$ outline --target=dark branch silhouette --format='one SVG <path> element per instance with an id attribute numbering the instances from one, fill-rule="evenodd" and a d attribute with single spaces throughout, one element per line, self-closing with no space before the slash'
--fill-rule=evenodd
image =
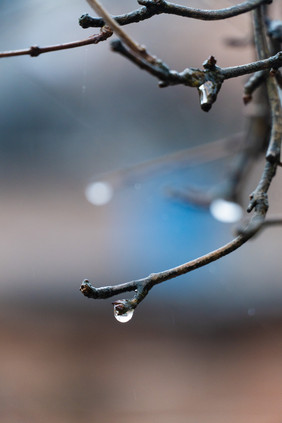
<path id="1" fill-rule="evenodd" d="M 263 4 L 272 3 L 268 0 L 249 0 L 235 6 L 227 8 L 215 10 L 206 10 L 177 5 L 163 0 L 138 0 L 138 3 L 144 6 L 136 10 L 126 14 L 112 17 L 121 26 L 139 22 L 150 18 L 156 15 L 165 14 L 170 14 L 190 18 L 210 21 L 231 18 L 250 11 Z M 85 13 L 79 20 L 80 25 L 84 28 L 95 27 L 101 27 L 106 24 L 103 18 L 92 17 Z"/>

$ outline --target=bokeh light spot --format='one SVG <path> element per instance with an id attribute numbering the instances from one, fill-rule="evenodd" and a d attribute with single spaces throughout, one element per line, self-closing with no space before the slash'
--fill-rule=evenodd
<path id="1" fill-rule="evenodd" d="M 110 184 L 106 182 L 99 181 L 88 185 L 85 190 L 85 195 L 88 201 L 92 204 L 96 206 L 101 206 L 107 204 L 112 199 L 113 195 L 113 190 Z"/>

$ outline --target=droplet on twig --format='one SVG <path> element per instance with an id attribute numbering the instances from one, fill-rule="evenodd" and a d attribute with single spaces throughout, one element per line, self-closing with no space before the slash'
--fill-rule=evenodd
<path id="1" fill-rule="evenodd" d="M 128 310 L 127 312 L 123 314 L 119 314 L 118 307 L 118 305 L 114 305 L 114 315 L 116 319 L 120 322 L 125 323 L 129 321 L 133 317 L 134 311 L 133 309 Z"/>

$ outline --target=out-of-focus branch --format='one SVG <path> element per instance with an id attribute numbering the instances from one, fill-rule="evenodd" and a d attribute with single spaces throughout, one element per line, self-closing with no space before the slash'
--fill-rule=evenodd
<path id="1" fill-rule="evenodd" d="M 280 164 L 280 156 L 282 133 L 282 119 L 281 106 L 277 86 L 273 76 L 269 75 L 266 79 L 268 100 L 271 108 L 271 131 L 269 143 L 266 155 L 266 163 L 260 180 L 256 188 L 250 196 L 250 202 L 247 211 L 249 212 L 254 210 L 259 222 L 264 219 L 269 206 L 267 193 L 273 178 L 275 176 L 278 164 Z M 253 12 L 254 37 L 257 54 L 260 59 L 264 59 L 269 54 L 267 42 L 265 34 L 265 18 L 263 8 L 261 7 Z"/>
<path id="2" fill-rule="evenodd" d="M 163 0 L 138 0 L 138 3 L 144 6 L 127 14 L 111 17 L 120 25 L 125 25 L 142 21 L 150 18 L 156 15 L 165 14 L 169 14 L 201 20 L 208 20 L 208 21 L 225 19 L 240 15 L 250 11 L 262 4 L 270 3 L 272 1 L 266 0 L 249 0 L 237 5 L 227 8 L 215 10 L 206 10 L 177 5 Z M 79 21 L 80 25 L 84 28 L 95 27 L 102 27 L 105 23 L 109 24 L 103 15 L 99 13 L 101 17 L 97 18 L 89 16 L 88 14 L 82 15 Z"/>
<path id="3" fill-rule="evenodd" d="M 104 22 L 102 26 L 107 25 L 108 25 L 115 34 L 133 51 L 138 54 L 140 54 L 141 50 L 139 45 L 131 38 L 130 38 L 126 32 L 121 29 L 119 24 L 113 19 L 105 9 L 98 1 L 99 0 L 87 0 L 88 4 L 93 8 L 96 13 L 102 16 L 104 21 L 102 22 Z"/>
<path id="4" fill-rule="evenodd" d="M 243 65 L 232 67 L 222 68 L 222 72 L 224 79 L 228 79 L 248 74 L 256 72 L 262 70 L 268 70 L 272 68 L 277 69 L 282 66 L 282 50 L 275 55 L 261 60 L 260 60 Z"/>
<path id="5" fill-rule="evenodd" d="M 0 58 L 11 57 L 25 55 L 29 55 L 32 57 L 36 57 L 43 53 L 45 53 L 69 49 L 80 47 L 93 44 L 97 44 L 102 41 L 104 41 L 112 35 L 112 31 L 107 27 L 102 27 L 100 33 L 101 34 L 92 35 L 86 39 L 72 42 L 55 45 L 43 47 L 33 46 L 27 49 L 0 52 Z"/>
<path id="6" fill-rule="evenodd" d="M 202 190 L 192 187 L 185 187 L 185 190 L 181 191 L 177 189 L 168 189 L 169 196 L 174 198 L 179 201 L 205 208 L 210 207 L 214 201 L 218 199 L 242 205 L 242 190 L 248 174 L 251 170 L 254 163 L 261 154 L 265 153 L 265 149 L 268 144 L 269 135 L 270 131 L 269 122 L 268 104 L 266 104 L 266 99 L 262 91 L 259 97 L 256 101 L 254 109 L 252 113 L 248 115 L 246 131 L 241 140 L 242 142 L 240 148 L 236 153 L 229 168 L 221 182 L 207 190 Z"/>
<path id="7" fill-rule="evenodd" d="M 270 75 L 267 80 L 267 85 L 268 97 L 271 109 L 272 127 L 270 140 L 268 149 L 266 155 L 266 159 L 270 162 L 280 164 L 281 145 L 282 139 L 282 111 L 281 104 L 279 96 L 277 84 L 275 80 L 275 77 Z"/>
<path id="8" fill-rule="evenodd" d="M 140 45 L 131 38 L 121 27 L 116 20 L 112 18 L 105 8 L 100 3 L 98 0 L 87 0 L 88 4 L 101 16 L 106 24 L 119 38 L 128 48 L 134 54 L 137 56 L 140 56 L 149 63 L 155 64 L 157 63 L 157 59 L 149 54 L 146 50 L 145 47 Z"/>
<path id="9" fill-rule="evenodd" d="M 182 150 L 128 167 L 114 171 L 107 172 L 96 177 L 96 182 L 100 181 L 108 183 L 114 190 L 120 189 L 122 187 L 136 183 L 140 183 L 146 179 L 150 179 L 154 174 L 166 173 L 171 171 L 198 165 L 225 158 L 237 153 L 242 147 L 244 137 L 244 133 L 238 133 L 226 138 L 220 139 L 206 144 L 202 144 Z"/>
<path id="10" fill-rule="evenodd" d="M 276 20 L 272 20 L 267 17 L 265 21 L 267 33 L 270 38 L 271 42 L 271 54 L 273 54 L 281 49 L 282 39 L 282 21 Z"/>
<path id="11" fill-rule="evenodd" d="M 245 82 L 244 89 L 244 93 L 243 100 L 245 104 L 248 104 L 252 99 L 252 95 L 255 90 L 263 84 L 266 80 L 268 75 L 274 76 L 279 87 L 282 88 L 282 76 L 281 72 L 277 69 L 272 69 L 271 72 L 264 70 L 259 71 L 252 75 L 246 83 Z"/>
<path id="12" fill-rule="evenodd" d="M 244 93 L 243 100 L 245 104 L 248 104 L 252 99 L 252 95 L 255 90 L 265 81 L 269 71 L 263 70 L 254 73 L 245 84 L 244 87 Z"/>
<path id="13" fill-rule="evenodd" d="M 272 123 L 271 128 L 271 134 L 269 144 L 266 155 L 266 159 L 270 162 L 276 164 L 280 163 L 280 159 L 282 135 L 282 110 L 277 83 L 272 73 L 266 78 L 267 93 L 270 106 Z M 265 23 L 266 19 L 263 12 L 263 8 L 261 7 L 253 11 L 254 33 L 255 43 L 259 59 L 263 59 L 268 56 L 269 50 L 266 38 L 265 27 Z M 281 55 L 281 52 L 277 53 Z"/>
<path id="14" fill-rule="evenodd" d="M 270 37 L 272 39 L 280 43 L 282 43 L 282 21 L 280 20 L 271 20 L 268 18 L 267 17 L 265 21 L 267 28 L 267 33 Z"/>
<path id="15" fill-rule="evenodd" d="M 271 163 L 267 161 L 264 168 L 261 178 L 256 188 L 250 196 L 250 202 L 246 211 L 251 212 L 254 208 L 258 218 L 263 219 L 267 212 L 269 206 L 267 193 L 273 178 L 275 176 L 277 167 L 277 163 Z"/>

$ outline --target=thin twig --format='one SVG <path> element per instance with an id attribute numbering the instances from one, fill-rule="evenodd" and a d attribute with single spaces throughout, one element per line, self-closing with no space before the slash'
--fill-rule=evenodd
<path id="1" fill-rule="evenodd" d="M 278 226 L 282 225 L 282 218 L 279 216 L 276 217 L 274 216 L 270 217 L 269 217 L 263 222 L 262 227 L 262 229 L 273 226 Z"/>
<path id="2" fill-rule="evenodd" d="M 245 104 L 248 104 L 252 99 L 252 95 L 255 90 L 265 81 L 268 74 L 268 70 L 261 70 L 259 71 L 254 73 L 245 84 L 244 87 L 244 95 L 243 100 Z"/>
<path id="3" fill-rule="evenodd" d="M 272 68 L 276 69 L 282 66 L 282 50 L 275 55 L 262 60 L 260 60 L 243 65 L 232 67 L 222 68 L 222 74 L 224 79 L 228 79 L 248 74 L 256 72 L 262 70 L 268 70 Z"/>
<path id="4" fill-rule="evenodd" d="M 162 63 L 163 68 L 159 66 L 157 70 L 143 60 L 130 53 L 120 41 L 112 41 L 112 49 L 127 58 L 140 68 L 145 70 L 165 82 L 162 86 L 181 84 L 194 87 L 198 87 L 206 81 L 204 80 L 208 80 L 204 74 L 213 72 L 214 77 L 221 77 L 222 80 L 234 78 L 263 70 L 269 70 L 273 68 L 277 69 L 282 66 L 282 51 L 266 59 L 257 61 L 242 65 L 231 67 L 221 68 L 217 66 L 204 70 L 193 68 L 188 68 L 181 72 L 178 72 L 174 70 L 170 70 L 166 64 Z"/>
<path id="5" fill-rule="evenodd" d="M 125 314 L 130 310 L 134 310 L 140 303 L 154 286 L 173 278 L 183 275 L 207 265 L 231 253 L 240 247 L 267 225 L 261 220 L 256 220 L 257 215 L 255 215 L 248 226 L 253 230 L 249 230 L 248 227 L 239 235 L 230 242 L 215 250 L 205 255 L 176 267 L 168 269 L 158 273 L 154 273 L 145 278 L 111 286 L 107 286 L 99 288 L 95 288 L 88 280 L 84 280 L 80 286 L 80 290 L 86 297 L 96 299 L 105 299 L 127 292 L 137 291 L 136 292 L 132 299 L 117 300 L 114 304 L 119 304 L 118 314 Z M 269 225 L 280 224 L 282 223 L 282 219 L 276 219 L 270 222 Z"/>
<path id="6" fill-rule="evenodd" d="M 269 206 L 267 193 L 271 183 L 276 173 L 277 163 L 271 163 L 267 161 L 264 168 L 261 178 L 256 188 L 250 196 L 250 202 L 246 211 L 250 212 L 254 209 L 257 214 L 260 218 L 264 218 L 267 212 Z"/>
<path id="7" fill-rule="evenodd" d="M 32 57 L 36 57 L 41 54 L 51 52 L 80 47 L 92 44 L 97 44 L 102 41 L 104 41 L 112 35 L 112 31 L 106 27 L 102 27 L 100 34 L 92 35 L 86 39 L 72 42 L 55 45 L 43 47 L 33 46 L 27 49 L 15 50 L 10 51 L 0 52 L 0 58 L 19 56 L 25 55 L 29 55 Z"/>
<path id="8" fill-rule="evenodd" d="M 237 249 L 247 241 L 250 237 L 249 233 L 247 236 L 241 235 L 238 236 L 230 242 L 219 248 L 205 255 L 181 265 L 158 273 L 154 273 L 145 278 L 128 282 L 123 284 L 98 288 L 93 287 L 87 280 L 84 280 L 81 286 L 81 290 L 83 294 L 90 298 L 99 299 L 105 299 L 119 294 L 137 289 L 141 284 L 143 288 L 149 290 L 154 286 L 168 280 L 195 270 L 221 258 Z M 131 308 L 135 308 L 136 306 Z"/>
<path id="9" fill-rule="evenodd" d="M 223 246 L 205 255 L 181 265 L 158 273 L 154 273 L 143 279 L 135 280 L 122 284 L 97 288 L 93 287 L 88 280 L 84 280 L 80 288 L 81 292 L 87 297 L 97 299 L 105 299 L 126 292 L 134 291 L 134 290 L 142 288 L 146 293 L 154 286 L 168 280 L 182 275 L 197 269 L 221 258 L 237 249 L 247 241 L 252 236 L 248 234 L 247 236 L 241 235 L 238 236 L 230 242 Z M 135 295 L 134 298 L 130 304 L 127 303 L 127 310 L 125 308 L 124 313 L 129 309 L 134 309 L 140 303 L 142 299 Z"/>
<path id="10" fill-rule="evenodd" d="M 266 158 L 269 162 L 278 164 L 280 162 L 280 158 L 282 135 L 282 111 L 280 99 L 276 80 L 273 74 L 271 74 L 266 78 L 267 93 L 270 106 L 272 123 L 271 128 L 271 134 L 268 148 L 266 154 Z M 267 43 L 265 31 L 265 20 L 262 7 L 260 7 L 253 12 L 254 30 L 254 35 L 257 52 L 259 59 L 264 59 L 269 53 L 269 49 Z M 277 53 L 282 55 L 281 53 Z"/>
<path id="11" fill-rule="evenodd" d="M 125 31 L 123 31 L 117 23 L 109 14 L 105 9 L 98 1 L 99 0 L 87 0 L 88 4 L 93 8 L 96 13 L 100 15 L 104 19 L 104 23 L 109 26 L 114 33 L 127 45 L 130 49 L 138 54 L 140 53 L 140 46 L 131 38 L 128 35 Z"/>
<path id="12" fill-rule="evenodd" d="M 146 70 L 146 71 L 159 79 L 172 81 L 174 78 L 174 74 L 169 69 L 167 65 L 159 60 L 153 59 L 155 60 L 148 60 L 145 57 L 135 54 L 129 49 L 118 39 L 111 42 L 112 51 L 117 52 L 131 61 L 141 69 Z M 175 75 L 176 81 L 179 75 Z"/>
<path id="13" fill-rule="evenodd" d="M 144 47 L 140 45 L 131 38 L 120 26 L 111 16 L 104 7 L 100 4 L 98 0 L 87 0 L 88 4 L 104 19 L 104 21 L 126 46 L 134 53 L 138 56 L 142 57 L 147 61 L 151 63 L 155 63 L 156 59 L 148 53 Z"/>
<path id="14" fill-rule="evenodd" d="M 227 8 L 215 10 L 206 10 L 193 8 L 170 3 L 164 0 L 139 0 L 138 3 L 144 6 L 127 14 L 111 17 L 120 25 L 125 25 L 142 21 L 150 18 L 153 16 L 163 14 L 169 14 L 196 19 L 209 21 L 226 19 L 243 14 L 252 10 L 259 6 L 259 5 L 271 2 L 267 0 L 249 0 L 237 5 Z M 101 13 L 99 18 L 91 17 L 86 14 L 82 16 L 79 21 L 80 25 L 84 28 L 95 27 L 102 27 L 107 21 Z"/>
<path id="15" fill-rule="evenodd" d="M 249 212 L 254 209 L 256 214 L 260 219 L 264 219 L 269 206 L 267 193 L 273 178 L 274 178 L 280 159 L 280 155 L 282 127 L 281 107 L 276 85 L 273 77 L 268 76 L 267 81 L 267 89 L 268 99 L 270 104 L 272 117 L 271 128 L 271 132 L 268 150 L 266 156 L 267 160 L 260 180 L 256 188 L 250 196 L 250 202 L 247 211 Z M 263 10 L 260 8 L 253 12 L 254 36 L 257 53 L 259 58 L 263 58 L 267 56 L 268 52 L 268 48 L 265 34 Z"/>

